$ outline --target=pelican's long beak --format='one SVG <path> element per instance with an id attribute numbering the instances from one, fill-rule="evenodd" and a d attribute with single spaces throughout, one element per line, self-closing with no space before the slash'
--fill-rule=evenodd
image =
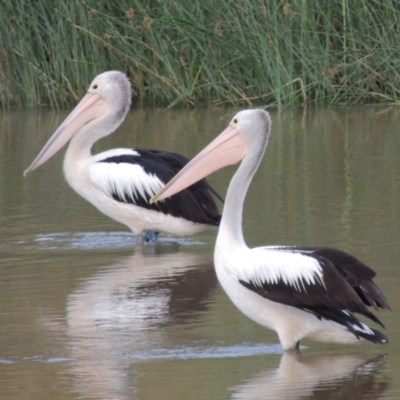
<path id="1" fill-rule="evenodd" d="M 38 155 L 29 167 L 24 173 L 25 176 L 32 171 L 44 163 L 60 150 L 73 136 L 77 132 L 86 124 L 92 120 L 101 116 L 107 111 L 107 102 L 98 94 L 87 93 L 74 109 L 49 139 Z"/>
<path id="2" fill-rule="evenodd" d="M 246 153 L 246 144 L 240 136 L 236 128 L 229 126 L 213 141 L 196 156 L 173 178 L 163 187 L 160 192 L 150 199 L 150 204 L 171 196 L 181 191 L 209 175 L 217 170 L 229 165 L 235 164 L 242 160 Z"/>

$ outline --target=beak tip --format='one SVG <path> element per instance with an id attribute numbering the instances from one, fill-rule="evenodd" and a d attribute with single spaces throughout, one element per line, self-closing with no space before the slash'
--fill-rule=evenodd
<path id="1" fill-rule="evenodd" d="M 165 190 L 162 190 L 160 191 L 152 197 L 149 200 L 149 204 L 153 204 L 161 200 L 160 198 L 163 194 L 163 191 Z"/>
<path id="2" fill-rule="evenodd" d="M 26 178 L 29 172 L 30 171 L 26 170 L 23 172 L 23 176 Z"/>

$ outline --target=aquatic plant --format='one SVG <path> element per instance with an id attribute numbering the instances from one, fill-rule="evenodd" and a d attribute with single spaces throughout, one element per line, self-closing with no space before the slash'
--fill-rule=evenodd
<path id="1" fill-rule="evenodd" d="M 400 37 L 399 33 L 400 3 L 395 0 L 375 1 L 361 0 L 355 1 L 345 0 L 321 1 L 237 0 L 120 0 L 116 2 L 105 0 L 66 0 L 50 1 L 4 0 L 0 3 L 0 103 L 4 105 L 17 104 L 31 105 L 46 104 L 57 107 L 76 102 L 94 76 L 105 70 L 116 69 L 126 72 L 133 82 L 141 104 L 171 106 L 179 104 L 195 106 L 199 104 L 264 105 L 302 104 L 311 102 L 336 103 L 397 102 L 400 94 Z"/>

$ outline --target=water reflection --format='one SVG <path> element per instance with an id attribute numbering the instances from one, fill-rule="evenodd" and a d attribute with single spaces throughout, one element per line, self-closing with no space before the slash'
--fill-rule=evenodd
<path id="1" fill-rule="evenodd" d="M 170 254 L 136 254 L 115 264 L 86 281 L 67 298 L 67 340 L 71 362 L 68 369 L 74 383 L 72 390 L 92 397 L 117 398 L 132 398 L 135 385 L 135 378 L 129 369 L 133 362 L 149 357 L 157 350 L 161 352 L 184 344 L 185 338 L 174 337 L 174 329 L 167 328 L 197 318 L 207 309 L 207 300 L 211 295 L 217 284 L 210 258 L 191 253 L 181 252 L 174 252 Z M 165 247 L 151 247 L 144 250 L 157 253 L 158 249 L 165 251 Z"/>
<path id="2" fill-rule="evenodd" d="M 36 155 L 49 132 L 55 129 L 67 114 L 45 109 L 21 109 L 0 110 L 0 397 L 9 399 L 36 398 L 64 400 L 76 397 L 117 398 L 133 398 L 137 390 L 141 398 L 197 399 L 228 398 L 227 388 L 235 386 L 234 396 L 244 396 L 242 389 L 250 390 L 248 377 L 271 379 L 279 374 L 278 359 L 281 350 L 275 334 L 252 323 L 238 312 L 215 283 L 215 274 L 210 264 L 215 240 L 215 231 L 194 237 L 196 243 L 180 245 L 183 259 L 189 252 L 194 259 L 169 273 L 164 267 L 173 268 L 173 254 L 137 255 L 122 259 L 137 249 L 132 235 L 88 204 L 71 190 L 62 176 L 62 155 L 58 155 L 38 173 L 24 180 L 22 173 Z M 251 247 L 268 244 L 331 245 L 354 254 L 378 271 L 377 282 L 392 304 L 399 303 L 400 162 L 399 107 L 363 107 L 272 110 L 273 126 L 270 148 L 250 189 L 244 214 L 246 240 Z M 192 110 L 133 110 L 118 133 L 96 144 L 96 153 L 109 148 L 134 146 L 175 151 L 190 157 L 212 139 L 238 110 L 209 108 Z M 381 366 L 383 373 L 395 378 L 400 370 L 399 313 L 394 310 L 383 317 L 391 343 L 383 349 L 391 355 Z M 359 390 L 367 400 L 365 379 L 374 380 L 370 393 L 378 393 L 379 374 L 375 368 L 365 377 L 356 365 L 346 378 L 322 381 L 304 398 L 316 396 L 326 381 L 340 393 L 339 381 L 346 387 L 356 387 L 351 375 L 365 386 Z M 211 176 L 211 182 L 223 195 L 232 175 L 232 169 Z M 386 399 L 400 399 L 400 381 L 394 378 Z M 144 269 L 154 270 L 143 278 L 144 288 L 130 279 Z M 293 380 L 292 398 L 298 398 L 299 381 Z M 128 305 L 140 298 L 141 314 Z M 303 360 L 296 364 L 300 371 L 307 370 L 309 363 Z M 349 347 L 341 345 L 335 352 L 346 354 Z M 382 348 L 368 347 L 365 351 L 378 351 Z M 314 345 L 304 355 L 317 351 Z M 197 291 L 196 285 L 210 285 Z M 197 281 L 187 286 L 185 279 Z M 142 318 L 144 312 L 149 313 L 149 319 Z M 200 305 L 190 299 L 198 297 Z M 160 259 L 159 266 L 150 265 Z M 79 394 L 71 397 L 71 389 Z"/>
<path id="3" fill-rule="evenodd" d="M 230 399 L 235 400 L 298 399 L 324 399 L 383 399 L 390 385 L 388 378 L 380 376 L 385 363 L 385 355 L 374 356 L 363 354 L 309 357 L 299 353 L 291 352 L 286 352 L 282 355 L 278 369 L 270 369 L 258 375 L 241 385 L 232 388 L 233 393 Z"/>

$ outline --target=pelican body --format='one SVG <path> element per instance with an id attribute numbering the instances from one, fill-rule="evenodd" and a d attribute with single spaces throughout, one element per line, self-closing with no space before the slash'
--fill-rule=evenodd
<path id="1" fill-rule="evenodd" d="M 85 96 L 50 138 L 29 168 L 25 171 L 25 175 L 32 171 L 44 163 L 70 141 L 64 160 L 64 173 L 67 181 L 74 190 L 107 216 L 127 226 L 136 234 L 144 234 L 144 241 L 156 242 L 158 232 L 165 232 L 177 235 L 191 235 L 201 231 L 210 226 L 218 226 L 220 221 L 219 212 L 211 193 L 219 197 L 204 179 L 190 188 L 182 192 L 179 197 L 151 205 L 148 200 L 189 161 L 185 157 L 178 154 L 154 150 L 120 149 L 109 150 L 96 155 L 91 155 L 91 147 L 98 140 L 114 132 L 124 120 L 131 104 L 131 85 L 126 75 L 118 71 L 110 71 L 98 75 L 91 84 Z"/>
<path id="2" fill-rule="evenodd" d="M 175 176 L 151 201 L 165 199 L 218 169 L 230 164 L 241 163 L 230 183 L 226 197 L 214 253 L 214 263 L 219 282 L 235 305 L 248 317 L 262 325 L 277 332 L 284 351 L 299 348 L 300 340 L 306 338 L 323 342 L 356 343 L 361 339 L 384 345 L 388 340 L 384 334 L 367 326 L 352 314 L 356 312 L 384 326 L 367 307 L 390 309 L 389 304 L 380 290 L 373 282 L 375 272 L 356 258 L 342 251 L 325 247 L 271 246 L 250 249 L 245 242 L 242 231 L 242 214 L 245 197 L 252 178 L 261 162 L 270 136 L 271 124 L 269 113 L 260 109 L 240 111 L 226 129 Z"/>

